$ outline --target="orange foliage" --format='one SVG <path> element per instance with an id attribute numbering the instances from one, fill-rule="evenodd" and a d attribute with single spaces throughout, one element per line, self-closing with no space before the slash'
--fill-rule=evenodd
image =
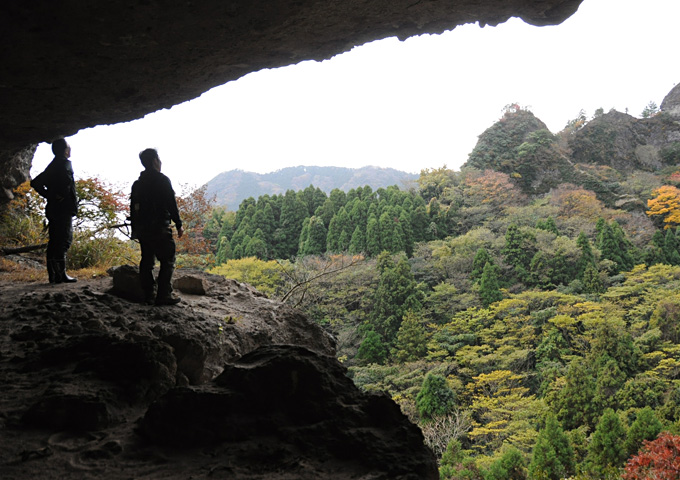
<path id="1" fill-rule="evenodd" d="M 652 193 L 653 197 L 647 201 L 648 208 L 647 215 L 652 216 L 657 215 L 663 217 L 664 229 L 672 228 L 680 224 L 680 190 L 673 186 L 665 185 L 655 189 Z"/>
<path id="2" fill-rule="evenodd" d="M 462 188 L 469 204 L 489 204 L 493 206 L 501 207 L 517 205 L 524 201 L 527 197 L 512 182 L 508 174 L 503 173 L 490 170 L 486 170 L 479 172 L 471 172 L 466 175 L 462 184 Z"/>
<path id="3" fill-rule="evenodd" d="M 206 184 L 183 196 L 177 198 L 178 207 L 183 225 L 184 235 L 176 240 L 178 253 L 197 254 L 197 255 L 210 253 L 210 245 L 203 235 L 203 231 L 211 210 L 214 199 L 206 197 Z"/>
<path id="4" fill-rule="evenodd" d="M 559 215 L 562 217 L 572 217 L 577 216 L 592 220 L 593 222 L 603 215 L 604 206 L 600 200 L 598 200 L 594 192 L 573 185 L 563 184 L 553 191 L 551 197 L 551 202 L 559 208 Z"/>

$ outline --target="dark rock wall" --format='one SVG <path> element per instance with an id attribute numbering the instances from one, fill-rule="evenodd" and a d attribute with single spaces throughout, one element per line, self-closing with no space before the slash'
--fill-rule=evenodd
<path id="1" fill-rule="evenodd" d="M 534 25 L 559 24 L 575 12 L 582 0 L 275 0 L 219 0 L 162 2 L 157 0 L 113 0 L 106 2 L 67 0 L 61 2 L 9 0 L 0 4 L 0 41 L 3 46 L 0 58 L 0 172 L 18 168 L 27 176 L 28 171 L 15 154 L 30 145 L 75 133 L 82 128 L 137 119 L 148 113 L 192 99 L 209 89 L 258 70 L 283 66 L 310 59 L 322 60 L 373 40 L 394 36 L 401 38 L 428 33 L 440 33 L 465 23 L 498 24 L 515 15 Z M 8 200 L 8 194 L 21 178 L 2 176 L 1 181 L 0 204 Z"/>

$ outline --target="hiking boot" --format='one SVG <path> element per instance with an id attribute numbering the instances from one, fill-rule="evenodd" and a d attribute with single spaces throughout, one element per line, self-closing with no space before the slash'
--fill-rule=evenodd
<path id="1" fill-rule="evenodd" d="M 161 296 L 156 298 L 155 301 L 155 305 L 159 306 L 166 305 L 174 305 L 178 304 L 181 300 L 181 298 L 170 294 L 171 295 Z"/>

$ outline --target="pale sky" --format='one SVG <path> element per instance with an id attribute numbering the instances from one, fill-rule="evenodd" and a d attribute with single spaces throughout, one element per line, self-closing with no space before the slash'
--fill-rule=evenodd
<path id="1" fill-rule="evenodd" d="M 127 191 L 142 169 L 137 154 L 146 147 L 157 148 L 166 172 L 178 192 L 181 185 L 200 186 L 224 171 L 235 169 L 265 173 L 296 165 L 358 167 L 373 165 L 417 173 L 426 168 L 460 168 L 476 144 L 479 135 L 501 117 L 503 107 L 514 102 L 530 109 L 555 134 L 583 109 L 590 119 L 597 108 L 615 109 L 638 117 L 651 100 L 658 105 L 680 79 L 678 52 L 679 0 L 584 0 L 578 12 L 558 27 L 532 27 L 515 18 L 497 27 L 462 26 L 443 34 L 414 37 L 402 42 L 392 38 L 367 44 L 323 62 L 308 61 L 288 67 L 257 72 L 208 91 L 199 98 L 128 123 L 86 129 L 69 138 L 76 177 L 96 176 Z M 49 145 L 40 144 L 30 173 L 37 175 L 52 158 Z"/>

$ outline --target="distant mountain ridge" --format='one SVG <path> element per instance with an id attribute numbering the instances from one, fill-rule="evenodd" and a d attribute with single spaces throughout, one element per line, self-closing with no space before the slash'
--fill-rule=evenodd
<path id="1" fill-rule="evenodd" d="M 236 210 L 244 199 L 251 197 L 257 198 L 262 195 L 270 195 L 283 194 L 290 189 L 296 191 L 305 189 L 311 184 L 327 193 L 336 188 L 346 192 L 353 188 L 361 187 L 368 185 L 374 190 L 394 185 L 401 187 L 417 179 L 420 174 L 412 174 L 394 169 L 371 166 L 356 168 L 311 166 L 298 166 L 285 168 L 266 174 L 261 174 L 239 170 L 231 170 L 218 175 L 207 183 L 207 193 L 209 197 L 215 196 L 217 205 L 225 206 L 230 210 Z"/>

